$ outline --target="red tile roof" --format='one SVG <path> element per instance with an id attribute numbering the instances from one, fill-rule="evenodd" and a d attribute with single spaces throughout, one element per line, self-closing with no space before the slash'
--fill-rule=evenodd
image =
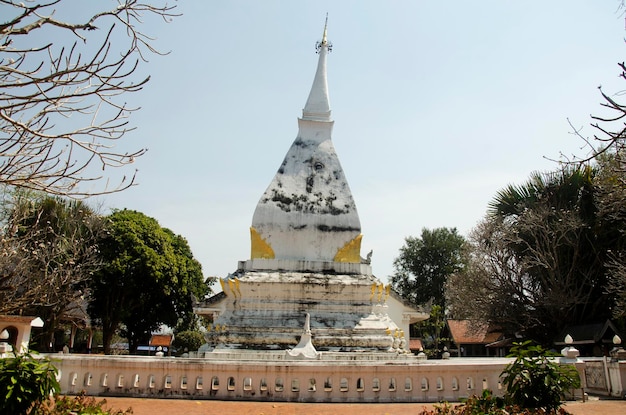
<path id="1" fill-rule="evenodd" d="M 417 351 L 421 349 L 423 350 L 423 345 L 421 339 L 410 339 L 409 342 L 409 350 L 413 350 Z"/>
<path id="2" fill-rule="evenodd" d="M 448 319 L 447 323 L 450 330 L 451 336 L 456 344 L 489 344 L 498 340 L 502 337 L 502 333 L 497 328 L 486 322 L 469 320 L 452 320 Z"/>
<path id="3" fill-rule="evenodd" d="M 160 346 L 165 347 L 169 347 L 172 343 L 174 338 L 173 334 L 153 334 L 148 345 L 157 347 Z"/>

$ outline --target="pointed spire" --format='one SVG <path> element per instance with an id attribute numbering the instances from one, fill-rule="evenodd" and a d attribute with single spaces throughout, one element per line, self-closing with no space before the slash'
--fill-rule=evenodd
<path id="1" fill-rule="evenodd" d="M 331 121 L 330 115 L 331 115 L 327 80 L 326 61 L 327 54 L 332 48 L 332 44 L 327 39 L 327 29 L 328 15 L 327 13 L 323 34 L 322 41 L 315 44 L 319 54 L 318 64 L 315 76 L 311 90 L 303 111 L 302 120 Z"/>
<path id="2" fill-rule="evenodd" d="M 327 37 L 327 30 L 328 16 L 328 12 L 326 15 L 325 23 L 322 40 L 322 44 L 326 45 L 328 44 Z"/>
<path id="3" fill-rule="evenodd" d="M 298 134 L 272 181 L 257 204 L 251 226 L 251 269 L 313 270 L 311 263 L 323 263 L 326 271 L 335 266 L 343 272 L 348 272 L 347 264 L 355 267 L 353 272 L 362 272 L 360 255 L 361 237 L 361 228 L 356 206 L 331 139 L 333 124 L 331 119 L 326 78 L 326 55 L 331 46 L 327 39 L 325 26 L 323 40 L 317 43 L 320 56 L 314 81 L 302 117 L 298 119 Z"/>

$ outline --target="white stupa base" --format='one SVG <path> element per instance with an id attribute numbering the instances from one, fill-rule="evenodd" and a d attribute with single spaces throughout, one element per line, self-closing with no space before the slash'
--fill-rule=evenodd
<path id="1" fill-rule="evenodd" d="M 281 272 L 245 271 L 232 276 L 225 285 L 226 298 L 222 300 L 222 309 L 215 323 L 216 329 L 209 332 L 207 342 L 218 350 L 246 349 L 283 351 L 294 348 L 301 336 L 306 314 L 310 313 L 310 325 L 312 340 L 317 351 L 376 352 L 398 351 L 394 335 L 399 329 L 395 322 L 387 315 L 385 303 L 387 294 L 382 291 L 382 283 L 371 275 L 355 274 L 340 274 L 305 272 Z"/>
<path id="2" fill-rule="evenodd" d="M 372 276 L 372 269 L 369 264 L 359 263 L 336 262 L 324 261 L 291 260 L 281 259 L 252 259 L 245 261 L 239 261 L 239 269 L 246 271 L 253 271 L 260 272 L 265 271 L 288 272 L 300 272 L 323 273 Z"/>

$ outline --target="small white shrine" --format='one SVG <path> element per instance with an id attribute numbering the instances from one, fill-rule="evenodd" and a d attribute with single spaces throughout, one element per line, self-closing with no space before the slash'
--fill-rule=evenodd
<path id="1" fill-rule="evenodd" d="M 38 317 L 26 316 L 4 315 L 0 315 L 0 358 L 8 357 L 14 353 L 19 354 L 28 353 L 31 331 L 32 327 L 43 327 L 44 323 L 42 319 Z"/>
<path id="2" fill-rule="evenodd" d="M 386 286 L 372 274 L 371 253 L 361 258 L 361 225 L 354 200 L 331 139 L 334 122 L 331 117 L 327 75 L 327 57 L 332 47 L 327 38 L 327 28 L 325 24 L 322 40 L 317 43 L 318 63 L 312 87 L 298 123 L 298 133 L 273 179 L 257 204 L 250 229 L 251 243 L 250 259 L 239 263 L 238 270 L 220 281 L 224 295 L 218 295 L 196 308 L 198 314 L 211 314 L 216 317 L 207 337 L 206 349 L 217 352 L 232 349 L 290 351 L 288 355 L 320 358 L 319 352 L 374 352 L 406 354 L 408 349 L 408 325 L 425 319 L 429 316 L 394 300 L 400 308 L 401 321 L 394 321 L 389 312 L 390 285 Z M 303 345 L 300 339 L 307 337 L 309 342 Z"/>

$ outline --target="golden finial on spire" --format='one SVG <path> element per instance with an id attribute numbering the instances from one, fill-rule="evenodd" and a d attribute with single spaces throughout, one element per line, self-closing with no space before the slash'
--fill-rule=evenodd
<path id="1" fill-rule="evenodd" d="M 328 17 L 328 13 L 326 13 L 325 23 L 324 27 L 323 36 L 321 41 L 316 42 L 316 50 L 319 54 L 322 48 L 322 47 L 326 47 L 328 51 L 328 52 L 332 51 L 332 43 L 327 40 L 327 29 Z"/>

